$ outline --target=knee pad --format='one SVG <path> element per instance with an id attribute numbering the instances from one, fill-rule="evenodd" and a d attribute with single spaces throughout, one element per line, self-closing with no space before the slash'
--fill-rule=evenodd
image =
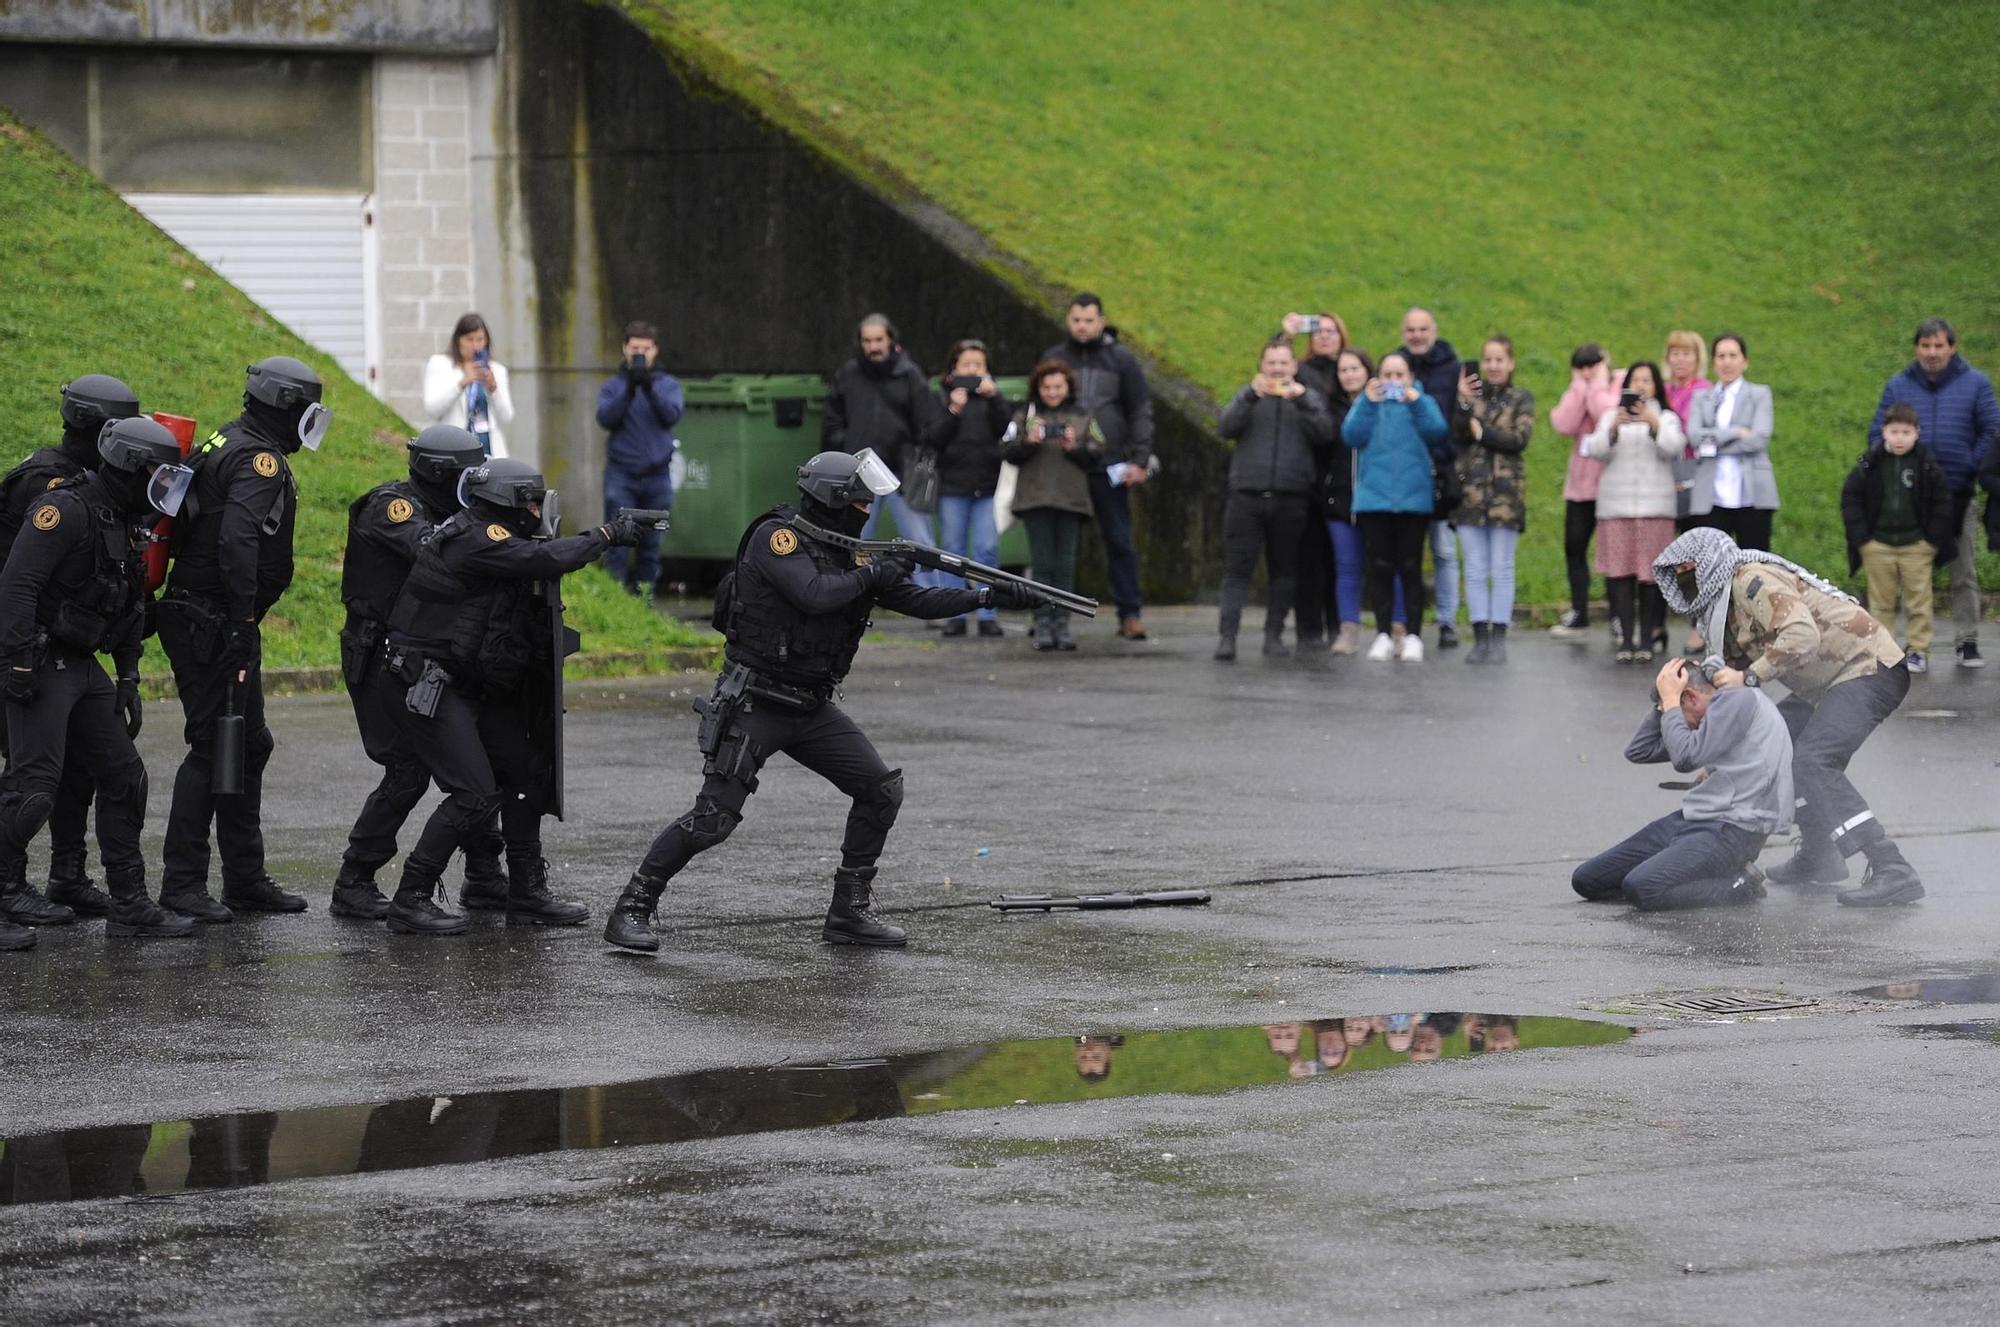
<path id="1" fill-rule="evenodd" d="M 697 851 L 705 850 L 726 840 L 740 822 L 740 816 L 707 797 L 699 798 L 694 808 L 680 819 L 679 824 Z"/>
<path id="2" fill-rule="evenodd" d="M 268 726 L 261 726 L 257 730 L 247 733 L 244 744 L 245 771 L 261 774 L 275 748 L 275 739 Z"/>
<path id="3" fill-rule="evenodd" d="M 0 804 L 0 826 L 15 845 L 23 849 L 31 842 L 48 820 L 54 808 L 54 798 L 51 793 L 37 789 Z"/>
<path id="4" fill-rule="evenodd" d="M 855 809 L 874 827 L 885 831 L 891 828 L 897 820 L 904 793 L 903 772 L 897 768 L 855 797 Z"/>
<path id="5" fill-rule="evenodd" d="M 136 762 L 110 773 L 98 783 L 97 800 L 100 807 L 127 810 L 136 820 L 143 821 L 149 797 L 150 780 L 148 771 L 142 762 Z"/>

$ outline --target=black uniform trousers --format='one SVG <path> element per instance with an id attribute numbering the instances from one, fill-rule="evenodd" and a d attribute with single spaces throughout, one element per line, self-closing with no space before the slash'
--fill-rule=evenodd
<path id="1" fill-rule="evenodd" d="M 176 774 L 163 851 L 162 892 L 206 888 L 210 863 L 210 823 L 221 855 L 224 887 L 254 884 L 265 874 L 265 850 L 261 827 L 261 782 L 276 742 L 266 723 L 260 668 L 252 666 L 242 682 L 218 660 L 216 642 L 197 637 L 183 612 L 159 613 L 159 637 L 171 664 L 184 715 L 184 739 L 190 747 Z M 241 793 L 221 796 L 214 791 L 213 749 L 217 721 L 233 701 L 234 712 L 246 719 Z"/>
<path id="2" fill-rule="evenodd" d="M 497 809 L 506 853 L 510 861 L 538 859 L 541 849 L 541 821 L 546 794 L 547 764 L 521 709 L 505 701 L 477 700 L 448 685 L 441 694 L 436 714 L 428 718 L 412 713 L 397 695 L 397 720 L 408 744 L 446 797 L 428 819 L 418 840 L 406 858 L 406 867 L 427 881 L 441 877 L 454 851 L 490 843 L 489 822 Z"/>
<path id="3" fill-rule="evenodd" d="M 847 714 L 830 701 L 806 712 L 753 696 L 738 711 L 722 738 L 721 753 L 731 753 L 739 733 L 747 746 L 741 766 L 732 770 L 721 769 L 715 757 L 706 762 L 704 781 L 693 808 L 659 833 L 640 866 L 640 872 L 662 881 L 671 878 L 698 853 L 729 837 L 758 781 L 757 772 L 771 757 L 782 753 L 827 780 L 852 799 L 842 845 L 842 866 L 858 870 L 875 866 L 898 814 L 902 792 L 900 771 L 890 771 L 871 742 Z"/>
<path id="4" fill-rule="evenodd" d="M 1267 636 L 1281 635 L 1285 617 L 1293 602 L 1302 537 L 1308 522 L 1310 501 L 1306 494 L 1232 491 L 1226 502 L 1223 524 L 1224 562 L 1220 593 L 1219 627 L 1221 636 L 1234 637 L 1238 631 L 1242 612 L 1249 598 L 1252 579 L 1260 554 L 1266 563 L 1268 581 L 1268 602 L 1265 626 Z"/>
<path id="5" fill-rule="evenodd" d="M 70 761 L 65 765 L 48 823 L 52 855 L 84 855 L 89 808 L 96 790 L 95 782 L 80 762 Z M 9 757 L 4 721 L 0 723 L 0 759 Z"/>
<path id="6" fill-rule="evenodd" d="M 1777 705 L 1793 739 L 1793 780 L 1800 805 L 1796 817 L 1805 851 L 1817 855 L 1832 847 L 1849 857 L 1889 838 L 1845 772 L 1852 757 L 1878 725 L 1902 703 L 1911 685 L 1907 665 L 1900 663 L 1875 673 L 1831 686 L 1816 705 L 1791 695 Z"/>
<path id="7" fill-rule="evenodd" d="M 1646 825 L 1620 843 L 1577 867 L 1571 879 L 1574 890 L 1589 901 L 1612 901 L 1622 897 L 1644 911 L 1705 907 L 1732 901 L 1732 882 L 1762 849 L 1766 834 L 1717 820 L 1687 820 L 1679 810 Z"/>
<path id="8" fill-rule="evenodd" d="M 54 812 L 67 769 L 79 766 L 99 787 L 97 827 L 101 856 L 108 872 L 143 877 L 140 837 L 147 798 L 146 770 L 117 710 L 114 684 L 94 656 L 52 645 L 34 675 L 40 691 L 34 703 L 4 705 L 11 762 L 0 780 L 0 862 L 11 871 L 25 856 L 27 846 Z"/>

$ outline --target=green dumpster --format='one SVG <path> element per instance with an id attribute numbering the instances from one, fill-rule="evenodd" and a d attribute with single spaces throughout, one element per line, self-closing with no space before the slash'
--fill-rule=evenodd
<path id="1" fill-rule="evenodd" d="M 691 561 L 730 561 L 749 521 L 776 504 L 796 501 L 796 469 L 819 450 L 826 384 L 816 376 L 720 375 L 683 381 L 686 410 L 677 428 L 683 471 L 674 495 L 672 527 L 662 539 L 662 557 Z M 1017 523 L 1001 537 L 1001 562 L 1008 567 L 1026 566 L 1029 558 L 1024 528 Z M 1000 389 L 1010 402 L 1021 401 L 1026 379 L 998 379 Z M 885 537 L 897 533 L 892 515 L 885 514 L 878 533 Z"/>
<path id="2" fill-rule="evenodd" d="M 796 499 L 797 468 L 819 450 L 825 385 L 817 376 L 722 375 L 683 382 L 686 410 L 677 427 L 683 471 L 674 496 L 672 527 L 662 539 L 663 558 L 727 562 L 733 559 L 742 533 L 752 519 L 773 506 Z"/>

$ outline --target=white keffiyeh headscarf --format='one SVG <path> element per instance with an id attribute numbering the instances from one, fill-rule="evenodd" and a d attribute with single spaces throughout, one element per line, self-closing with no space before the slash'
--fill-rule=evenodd
<path id="1" fill-rule="evenodd" d="M 1842 601 L 1855 602 L 1854 597 L 1796 563 L 1765 550 L 1742 549 L 1723 531 L 1707 527 L 1691 529 L 1676 538 L 1653 562 L 1654 579 L 1669 608 L 1687 615 L 1697 624 L 1710 648 L 1719 654 L 1723 651 L 1732 580 L 1737 567 L 1749 563 L 1775 564 L 1793 572 L 1811 586 Z M 1692 562 L 1696 589 L 1691 599 L 1679 578 L 1677 567 Z"/>

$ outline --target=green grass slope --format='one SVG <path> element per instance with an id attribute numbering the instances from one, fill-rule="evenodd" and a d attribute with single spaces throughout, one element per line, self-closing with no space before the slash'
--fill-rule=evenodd
<path id="1" fill-rule="evenodd" d="M 1872 0 L 1793 0 L 1671 11 L 1629 0 L 1504 5 L 1310 2 L 1001 3 L 944 10 L 906 0 L 826 6 L 813 0 L 622 0 L 625 11 L 679 53 L 864 175 L 926 194 L 980 229 L 1053 289 L 1095 288 L 1130 341 L 1223 397 L 1250 377 L 1260 341 L 1286 309 L 1333 307 L 1373 353 L 1394 347 L 1405 306 L 1425 303 L 1464 354 L 1495 330 L 1512 335 L 1544 423 L 1531 449 L 1531 510 L 1521 569 L 1524 600 L 1562 599 L 1560 492 L 1566 445 L 1545 426 L 1576 342 L 1602 340 L 1619 363 L 1658 355 L 1667 329 L 1737 330 L 1749 340 L 1752 377 L 1775 388 L 1779 548 L 1829 571 L 1846 567 L 1836 501 L 1884 380 L 1908 361 L 1911 329 L 1934 312 L 1954 318 L 1973 363 L 2000 371 L 1992 200 L 2000 195 L 1999 7 L 1882 5 Z"/>
<path id="2" fill-rule="evenodd" d="M 326 382 L 335 423 L 320 452 L 294 458 L 301 491 L 296 582 L 265 623 L 268 665 L 335 665 L 342 612 L 338 589 L 347 504 L 364 490 L 404 471 L 402 440 L 413 430 L 395 414 L 137 213 L 54 146 L 0 108 L 0 318 L 0 468 L 59 438 L 58 400 L 60 384 L 88 372 L 111 372 L 131 383 L 144 408 L 194 416 L 204 432 L 239 413 L 246 365 L 271 354 L 292 354 L 314 365 Z M 588 651 L 658 651 L 697 642 L 696 634 L 632 600 L 595 570 L 569 580 L 565 598 Z M 164 660 L 148 662 L 148 676 L 164 677 Z"/>

